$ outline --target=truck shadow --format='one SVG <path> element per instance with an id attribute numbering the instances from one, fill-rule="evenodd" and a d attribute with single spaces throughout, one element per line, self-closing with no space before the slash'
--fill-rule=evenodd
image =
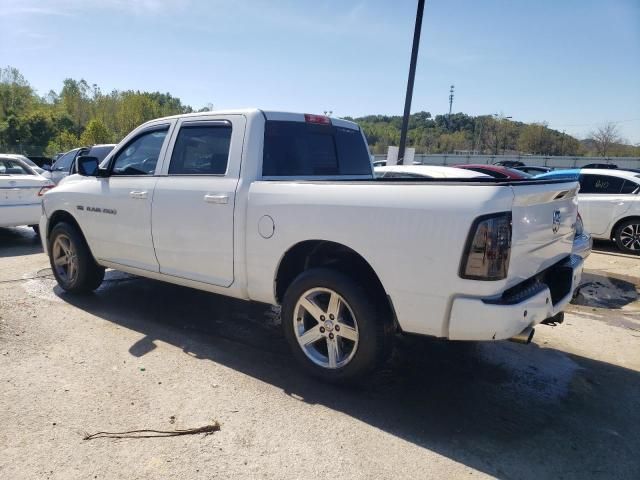
<path id="1" fill-rule="evenodd" d="M 42 253 L 43 249 L 39 237 L 37 237 L 32 229 L 27 227 L 18 227 L 16 228 L 0 228 L 0 258 L 7 257 L 12 257 Z"/>
<path id="2" fill-rule="evenodd" d="M 75 297 L 55 291 L 63 300 L 104 319 L 146 335 L 128 349 L 131 354 L 139 358 L 154 349 L 156 340 L 172 344 L 193 357 L 218 363 L 277 387 L 287 394 L 310 404 L 320 404 L 403 439 L 498 478 L 640 478 L 640 437 L 636 434 L 640 419 L 640 372 L 537 345 L 524 346 L 506 342 L 482 343 L 460 343 L 413 337 L 404 337 L 388 366 L 358 387 L 340 388 L 316 382 L 297 369 L 268 305 L 246 302 L 108 271 L 107 281 L 93 296 Z"/>

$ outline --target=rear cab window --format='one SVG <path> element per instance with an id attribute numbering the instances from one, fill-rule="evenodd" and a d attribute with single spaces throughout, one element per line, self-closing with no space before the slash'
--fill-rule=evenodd
<path id="1" fill-rule="evenodd" d="M 262 176 L 267 177 L 319 177 L 342 176 L 372 176 L 372 169 L 368 149 L 360 130 L 329 124 L 323 124 L 295 121 L 267 120 L 265 126 Z"/>

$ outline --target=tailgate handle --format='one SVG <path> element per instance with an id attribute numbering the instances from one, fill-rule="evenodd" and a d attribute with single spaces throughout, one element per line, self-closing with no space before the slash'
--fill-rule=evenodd
<path id="1" fill-rule="evenodd" d="M 558 193 L 554 199 L 555 200 L 557 200 L 565 197 L 569 192 L 570 191 L 565 191 Z"/>
<path id="2" fill-rule="evenodd" d="M 225 194 L 205 194 L 204 197 L 205 202 L 209 203 L 220 204 L 228 204 L 229 196 Z"/>

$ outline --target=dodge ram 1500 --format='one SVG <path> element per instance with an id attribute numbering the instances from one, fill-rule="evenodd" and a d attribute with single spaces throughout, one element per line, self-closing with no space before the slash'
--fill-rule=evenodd
<path id="1" fill-rule="evenodd" d="M 530 339 L 535 325 L 560 314 L 579 282 L 583 260 L 571 254 L 577 211 L 576 180 L 519 180 L 484 178 L 375 179 L 366 140 L 357 123 L 323 116 L 251 109 L 181 115 L 153 120 L 135 129 L 100 163 L 93 157 L 81 157 L 76 174 L 44 195 L 40 230 L 56 279 L 65 291 L 79 293 L 97 289 L 106 267 L 229 296 L 281 305 L 283 331 L 296 358 L 312 373 L 331 381 L 347 381 L 365 374 L 385 360 L 396 332 L 413 333 L 462 340 Z"/>

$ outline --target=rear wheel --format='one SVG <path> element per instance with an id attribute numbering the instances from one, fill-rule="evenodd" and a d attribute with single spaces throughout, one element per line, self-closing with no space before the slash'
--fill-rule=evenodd
<path id="1" fill-rule="evenodd" d="M 72 225 L 63 222 L 55 225 L 48 239 L 49 255 L 51 267 L 58 284 L 66 291 L 73 293 L 86 293 L 94 290 L 100 286 L 104 277 L 104 268 L 97 265 L 81 233 Z"/>
<path id="2" fill-rule="evenodd" d="M 615 235 L 615 240 L 618 247 L 624 252 L 633 254 L 640 255 L 640 219 L 630 219 L 620 224 L 616 230 Z"/>
<path id="3" fill-rule="evenodd" d="M 385 309 L 376 308 L 376 299 L 369 296 L 358 283 L 342 273 L 324 268 L 316 268 L 304 272 L 295 279 L 285 294 L 282 311 L 282 323 L 285 335 L 295 357 L 308 372 L 327 381 L 338 382 L 352 381 L 367 374 L 382 363 L 388 356 L 392 339 L 391 322 L 383 313 Z"/>

